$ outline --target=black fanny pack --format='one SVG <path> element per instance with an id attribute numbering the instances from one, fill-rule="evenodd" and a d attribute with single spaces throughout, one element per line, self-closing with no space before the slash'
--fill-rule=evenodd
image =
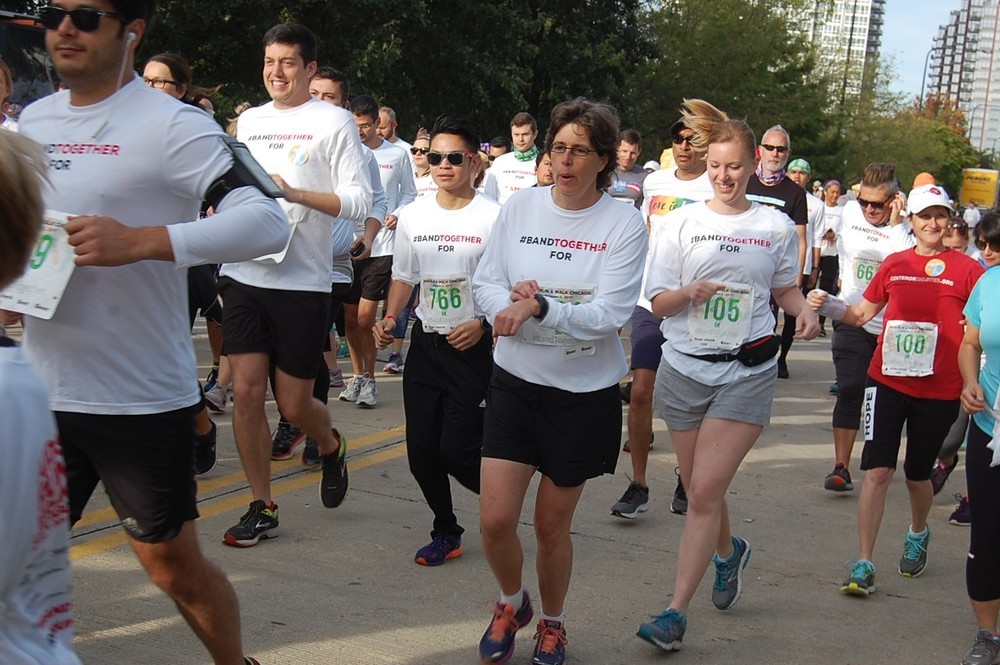
<path id="1" fill-rule="evenodd" d="M 744 366 L 753 367 L 759 365 L 773 358 L 778 352 L 780 348 L 780 337 L 776 335 L 769 335 L 764 337 L 744 343 L 735 353 L 726 353 L 702 355 L 689 354 L 681 352 L 685 355 L 709 362 L 725 362 L 740 361 Z"/>

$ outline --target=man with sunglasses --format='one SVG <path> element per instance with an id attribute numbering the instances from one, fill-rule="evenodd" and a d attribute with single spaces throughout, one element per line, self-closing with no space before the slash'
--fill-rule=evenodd
<path id="1" fill-rule="evenodd" d="M 897 220 L 903 204 L 893 163 L 871 163 L 864 171 L 857 200 L 847 202 L 843 207 L 835 240 L 840 264 L 840 297 L 849 305 L 859 304 L 878 267 L 889 255 L 916 243 L 912 238 L 905 247 L 900 245 L 901 234 L 892 223 L 894 214 Z M 851 491 L 854 487 L 849 469 L 855 441 L 860 425 L 867 373 L 883 324 L 883 317 L 880 313 L 859 328 L 834 321 L 831 348 L 838 389 L 832 420 L 835 454 L 835 468 L 824 478 L 824 489 L 836 492 Z"/>
<path id="2" fill-rule="evenodd" d="M 782 211 L 794 222 L 799 239 L 799 250 L 798 261 L 799 269 L 797 283 L 801 286 L 803 270 L 805 266 L 809 243 L 807 239 L 808 213 L 805 190 L 787 177 L 786 166 L 791 155 L 790 134 L 780 125 L 775 125 L 764 132 L 757 150 L 758 163 L 755 176 L 748 183 L 746 195 L 748 199 Z M 790 374 L 785 360 L 778 358 L 778 378 L 789 378 Z M 794 332 L 796 319 L 785 314 L 784 327 Z M 771 306 L 777 320 L 777 305 L 772 299 Z"/>
<path id="3" fill-rule="evenodd" d="M 38 11 L 51 61 L 68 89 L 32 104 L 21 117 L 20 131 L 45 147 L 50 157 L 45 207 L 72 215 L 64 228 L 78 265 L 51 320 L 25 316 L 25 348 L 49 391 L 66 461 L 71 522 L 79 520 L 94 488 L 102 481 L 138 558 L 156 585 L 168 594 L 217 663 L 243 664 L 238 599 L 224 574 L 201 554 L 193 521 L 198 517 L 194 471 L 194 410 L 201 400 L 187 314 L 186 272 L 177 269 L 203 263 L 243 260 L 280 250 L 288 240 L 288 225 L 278 206 L 255 187 L 233 178 L 233 158 L 223 145 L 221 130 L 206 114 L 144 85 L 134 71 L 134 53 L 145 35 L 156 4 L 153 0 L 61 0 Z M 210 221 L 198 221 L 201 200 L 209 198 L 217 211 Z M 156 373 L 136 373 L 152 356 L 162 363 Z M 224 196 L 209 193 L 234 185 Z"/>
<path id="4" fill-rule="evenodd" d="M 500 203 L 504 203 L 516 192 L 532 186 L 535 181 L 534 169 L 538 148 L 535 144 L 538 132 L 536 119 L 527 112 L 519 112 L 512 119 L 510 123 L 512 150 L 497 157 L 488 171 L 484 185 L 484 193 Z"/>
<path id="5" fill-rule="evenodd" d="M 611 507 L 611 514 L 625 519 L 635 519 L 640 513 L 648 510 L 649 490 L 646 477 L 649 449 L 652 441 L 653 397 L 656 374 L 659 367 L 664 339 L 660 329 L 661 321 L 652 315 L 650 302 L 640 295 L 631 317 L 631 368 L 633 376 L 627 425 L 627 430 L 633 477 L 621 499 Z M 694 132 L 680 119 L 671 126 L 672 146 L 675 168 L 659 170 L 648 175 L 643 182 L 643 201 L 641 209 L 650 236 L 655 234 L 669 212 L 685 205 L 709 199 L 714 195 L 708 175 L 704 153 L 696 151 L 691 142 Z M 670 509 L 674 514 L 685 514 L 687 509 L 686 494 L 679 477 Z"/>

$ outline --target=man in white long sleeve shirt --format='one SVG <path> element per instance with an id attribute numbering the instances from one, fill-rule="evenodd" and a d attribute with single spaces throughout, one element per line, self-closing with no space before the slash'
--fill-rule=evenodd
<path id="1" fill-rule="evenodd" d="M 194 410 L 200 399 L 187 312 L 186 267 L 200 263 L 243 260 L 279 250 L 288 240 L 288 226 L 277 204 L 252 186 L 238 186 L 221 197 L 205 195 L 233 171 L 233 159 L 222 143 L 223 134 L 206 114 L 144 85 L 134 72 L 134 53 L 146 32 L 155 1 L 65 0 L 40 10 L 48 51 L 66 89 L 33 104 L 22 114 L 20 131 L 43 146 L 49 158 L 49 187 L 44 195 L 46 208 L 68 214 L 66 251 L 76 252 L 76 267 L 50 320 L 25 316 L 24 348 L 49 393 L 66 459 L 71 522 L 77 521 L 97 484 L 102 481 L 134 550 L 153 581 L 170 596 L 217 664 L 247 663 L 242 654 L 238 600 L 223 573 L 202 555 L 193 526 L 197 513 L 193 460 Z M 200 202 L 213 199 L 218 214 L 207 220 L 198 220 Z M 135 372 L 152 357 L 161 364 L 158 372 Z"/>

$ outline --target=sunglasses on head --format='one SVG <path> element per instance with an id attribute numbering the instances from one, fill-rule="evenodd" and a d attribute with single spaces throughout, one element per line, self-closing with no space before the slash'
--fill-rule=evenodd
<path id="1" fill-rule="evenodd" d="M 988 247 L 991 252 L 1000 253 L 1000 244 L 989 242 L 982 238 L 977 237 L 974 242 L 975 246 L 981 251 L 985 251 Z"/>
<path id="2" fill-rule="evenodd" d="M 875 211 L 881 210 L 891 201 L 893 197 L 891 197 L 881 202 L 872 201 L 868 200 L 858 197 L 857 201 L 861 208 L 864 209 L 870 207 Z"/>
<path id="3" fill-rule="evenodd" d="M 76 28 L 83 32 L 92 32 L 98 29 L 101 17 L 108 17 L 124 23 L 127 21 L 121 13 L 102 11 L 90 8 L 80 8 L 72 10 L 67 10 L 57 7 L 48 6 L 38 9 L 39 21 L 46 30 L 53 31 L 58 30 L 67 15 Z"/>
<path id="4" fill-rule="evenodd" d="M 415 155 L 419 154 L 422 155 L 427 155 L 429 152 L 429 148 L 410 147 L 411 154 Z"/>
<path id="5" fill-rule="evenodd" d="M 672 141 L 674 145 L 681 145 L 685 143 L 689 146 L 693 146 L 693 142 L 694 134 L 688 136 L 672 135 Z"/>
<path id="6" fill-rule="evenodd" d="M 446 153 L 428 151 L 427 154 L 428 163 L 432 166 L 439 166 L 445 158 L 450 165 L 457 167 L 462 165 L 467 158 L 473 157 L 476 153 L 468 152 L 462 152 L 458 151 Z"/>
<path id="7" fill-rule="evenodd" d="M 968 226 L 964 220 L 960 219 L 953 219 L 948 222 L 947 229 L 954 229 L 958 230 L 963 231 L 967 230 Z"/>
<path id="8" fill-rule="evenodd" d="M 788 152 L 788 146 L 778 146 L 767 144 L 761 144 L 761 148 L 771 152 L 775 152 L 779 154 L 783 154 Z"/>

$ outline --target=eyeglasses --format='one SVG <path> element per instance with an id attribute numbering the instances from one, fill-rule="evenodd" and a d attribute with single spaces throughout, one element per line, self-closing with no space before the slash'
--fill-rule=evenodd
<path id="1" fill-rule="evenodd" d="M 575 157 L 583 158 L 587 157 L 592 153 L 597 153 L 597 149 L 586 148 L 582 146 L 568 146 L 564 144 L 555 144 L 551 146 L 550 151 L 553 154 L 562 154 L 568 151 Z"/>
<path id="2" fill-rule="evenodd" d="M 775 152 L 779 154 L 783 154 L 787 153 L 789 149 L 788 146 L 778 146 L 767 144 L 761 144 L 761 148 L 771 152 Z"/>
<path id="3" fill-rule="evenodd" d="M 175 86 L 178 86 L 178 83 L 174 81 L 166 79 L 155 79 L 144 77 L 143 76 L 143 80 L 146 85 L 152 87 L 156 89 L 162 89 L 168 84 Z"/>
<path id="4" fill-rule="evenodd" d="M 462 152 L 458 151 L 446 153 L 428 151 L 427 154 L 428 163 L 432 166 L 437 166 L 441 164 L 444 159 L 447 159 L 448 163 L 455 167 L 461 166 L 467 158 L 475 157 L 475 153 L 469 152 Z"/>
<path id="5" fill-rule="evenodd" d="M 693 142 L 694 134 L 688 136 L 684 136 L 676 135 L 672 136 L 672 141 L 674 145 L 681 145 L 685 143 L 689 146 L 693 146 Z"/>
<path id="6" fill-rule="evenodd" d="M 65 18 L 69 16 L 74 26 L 82 32 L 92 32 L 97 30 L 102 17 L 112 18 L 123 23 L 127 22 L 122 14 L 115 12 L 107 12 L 89 8 L 80 8 L 72 10 L 67 10 L 57 7 L 48 6 L 38 9 L 39 21 L 46 30 L 53 31 L 58 30 Z"/>
<path id="7" fill-rule="evenodd" d="M 981 251 L 985 251 L 988 247 L 991 252 L 1000 253 L 1000 244 L 996 243 L 989 242 L 982 238 L 977 237 L 974 242 L 975 246 Z"/>
<path id="8" fill-rule="evenodd" d="M 421 155 L 427 155 L 429 152 L 429 148 L 425 148 L 411 147 L 410 150 L 411 154 L 416 155 L 420 154 Z"/>
<path id="9" fill-rule="evenodd" d="M 377 123 L 373 122 L 366 123 L 361 123 L 357 125 L 358 129 L 364 132 L 369 131 Z"/>
<path id="10" fill-rule="evenodd" d="M 874 210 L 878 211 L 881 210 L 893 199 L 892 195 L 889 198 L 881 202 L 872 201 L 864 199 L 859 197 L 856 199 L 861 208 L 864 209 L 870 207 Z"/>

